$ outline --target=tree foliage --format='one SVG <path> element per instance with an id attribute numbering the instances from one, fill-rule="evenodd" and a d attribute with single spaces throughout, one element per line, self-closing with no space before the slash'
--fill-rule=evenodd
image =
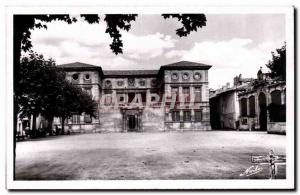
<path id="1" fill-rule="evenodd" d="M 63 120 L 75 114 L 82 114 L 83 112 L 94 117 L 96 116 L 95 112 L 96 112 L 97 103 L 87 93 L 82 91 L 81 88 L 75 86 L 66 80 L 65 79 L 65 73 L 60 70 L 55 66 L 55 62 L 51 59 L 45 60 L 43 56 L 36 53 L 30 53 L 28 57 L 21 58 L 20 76 L 18 88 L 16 89 L 17 99 L 19 105 L 20 117 L 29 116 L 37 117 L 40 114 L 50 121 L 52 121 L 53 117 L 61 117 Z M 36 127 L 34 123 L 32 127 Z"/>
<path id="2" fill-rule="evenodd" d="M 285 81 L 286 79 L 286 42 L 281 48 L 277 49 L 276 48 L 276 52 L 271 52 L 272 56 L 272 60 L 270 60 L 266 65 L 271 71 L 270 77 L 275 78 L 280 79 Z"/>
<path id="3" fill-rule="evenodd" d="M 72 17 L 67 14 L 62 14 L 60 15 L 15 15 L 14 19 L 16 31 L 16 35 L 20 37 L 22 45 L 21 47 L 23 51 L 27 51 L 32 48 L 31 37 L 31 31 L 35 28 L 47 28 L 45 22 L 47 23 L 55 20 L 64 21 L 69 24 L 71 24 L 77 21 L 76 17 Z M 105 32 L 109 34 L 112 39 L 112 43 L 110 45 L 111 50 L 116 54 L 119 54 L 123 52 L 123 45 L 121 37 L 121 30 L 129 31 L 131 28 L 131 22 L 135 21 L 138 15 L 136 14 L 106 14 L 103 19 L 106 23 L 107 28 Z M 161 14 L 164 19 L 172 18 L 176 18 L 182 25 L 182 27 L 176 30 L 176 34 L 181 37 L 189 34 L 193 31 L 197 31 L 197 29 L 206 26 L 206 18 L 204 14 Z M 100 22 L 100 17 L 95 14 L 80 14 L 83 20 L 91 24 Z"/>
<path id="4" fill-rule="evenodd" d="M 201 27 L 206 26 L 206 16 L 203 14 L 162 14 L 162 15 L 164 19 L 171 18 L 176 18 L 181 22 L 182 26 L 182 27 L 177 29 L 176 32 L 176 34 L 180 37 L 189 35 L 192 31 L 197 31 L 198 28 L 203 28 Z"/>

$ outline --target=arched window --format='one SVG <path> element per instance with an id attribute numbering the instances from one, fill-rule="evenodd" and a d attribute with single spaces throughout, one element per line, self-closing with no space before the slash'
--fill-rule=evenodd
<path id="1" fill-rule="evenodd" d="M 242 98 L 241 101 L 241 116 L 243 117 L 247 116 L 247 99 L 246 98 Z"/>
<path id="2" fill-rule="evenodd" d="M 255 108 L 255 97 L 254 96 L 250 96 L 249 101 L 249 113 L 250 117 L 255 117 L 255 111 L 256 113 Z"/>

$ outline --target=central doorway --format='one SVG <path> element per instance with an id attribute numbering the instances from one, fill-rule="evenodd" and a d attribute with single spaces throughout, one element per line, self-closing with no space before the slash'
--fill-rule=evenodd
<path id="1" fill-rule="evenodd" d="M 136 109 L 130 108 L 132 109 L 123 109 L 125 108 L 121 109 L 121 110 L 123 117 L 123 132 L 137 132 L 142 131 L 142 109 L 134 108 Z"/>
<path id="2" fill-rule="evenodd" d="M 128 115 L 128 131 L 135 131 L 137 130 L 136 126 L 137 128 L 137 119 L 135 115 Z"/>

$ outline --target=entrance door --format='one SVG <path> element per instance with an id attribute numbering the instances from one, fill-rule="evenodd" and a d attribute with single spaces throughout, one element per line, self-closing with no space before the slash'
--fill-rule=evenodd
<path id="1" fill-rule="evenodd" d="M 135 115 L 129 115 L 128 118 L 128 129 L 129 131 L 133 131 L 136 130 L 137 123 Z"/>
<path id="2" fill-rule="evenodd" d="M 259 98 L 259 104 L 260 112 L 259 116 L 260 130 L 262 131 L 266 131 L 267 129 L 267 112 L 266 97 L 264 93 L 260 93 Z"/>

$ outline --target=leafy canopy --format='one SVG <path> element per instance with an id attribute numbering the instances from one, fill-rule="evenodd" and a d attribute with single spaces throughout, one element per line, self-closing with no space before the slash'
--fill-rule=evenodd
<path id="1" fill-rule="evenodd" d="M 266 65 L 271 71 L 270 77 L 275 78 L 286 81 L 286 42 L 281 48 L 277 49 L 276 48 L 276 52 L 271 52 L 272 56 L 272 60 L 269 61 Z"/>
<path id="2" fill-rule="evenodd" d="M 77 22 L 77 18 L 66 14 L 61 15 L 15 15 L 14 21 L 17 34 L 15 35 L 20 36 L 22 46 L 21 47 L 23 51 L 28 52 L 32 47 L 31 38 L 31 34 L 30 30 L 37 28 L 47 28 L 46 22 L 50 22 L 55 20 L 64 21 L 70 24 Z M 112 39 L 112 43 L 110 45 L 111 50 L 117 55 L 118 54 L 123 53 L 123 44 L 122 39 L 121 30 L 129 31 L 131 28 L 131 22 L 135 21 L 138 15 L 136 14 L 105 14 L 103 21 L 106 22 L 106 30 L 105 32 L 109 34 Z M 206 18 L 204 14 L 161 14 L 164 19 L 172 18 L 176 18 L 182 25 L 182 27 L 176 30 L 176 34 L 180 37 L 189 35 L 193 31 L 197 31 L 197 29 L 206 26 Z M 91 24 L 100 22 L 100 17 L 96 14 L 81 14 L 80 16 L 87 22 Z"/>
<path id="3" fill-rule="evenodd" d="M 61 117 L 66 118 L 72 116 L 72 114 L 80 114 L 84 112 L 94 117 L 96 112 L 97 104 L 86 92 L 83 92 L 81 88 L 73 85 L 65 79 L 65 73 L 57 68 L 53 59 L 45 60 L 43 56 L 32 52 L 29 56 L 21 58 L 20 74 L 19 85 L 17 85 L 16 92 L 21 117 L 33 115 L 37 116 L 39 114 L 49 119 L 56 117 Z"/>

